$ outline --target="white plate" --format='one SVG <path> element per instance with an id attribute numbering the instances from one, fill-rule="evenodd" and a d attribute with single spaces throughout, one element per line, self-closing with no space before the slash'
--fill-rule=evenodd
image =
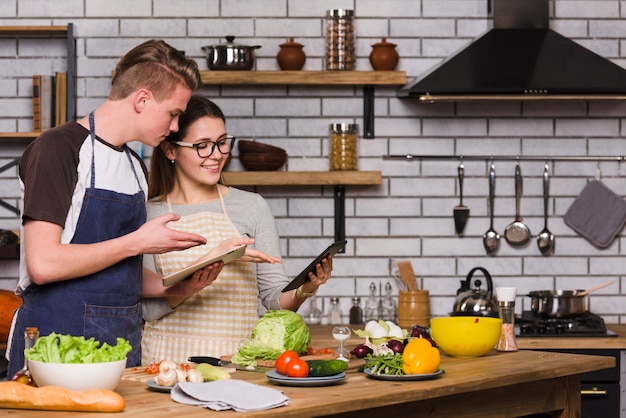
<path id="1" fill-rule="evenodd" d="M 278 384 L 288 386 L 293 386 L 308 387 L 332 385 L 345 380 L 346 374 L 343 372 L 331 376 L 315 377 L 295 378 L 286 376 L 279 373 L 275 370 L 266 372 L 266 375 L 269 381 Z"/>
<path id="2" fill-rule="evenodd" d="M 150 380 L 146 382 L 146 383 L 149 388 L 150 389 L 159 392 L 169 393 L 172 389 L 172 387 L 168 386 L 164 386 L 158 385 L 154 380 Z"/>
<path id="3" fill-rule="evenodd" d="M 382 380 L 395 381 L 412 381 L 427 380 L 436 378 L 445 371 L 441 369 L 433 373 L 423 374 L 397 375 L 381 374 L 376 374 L 372 373 L 370 368 L 364 369 L 364 373 L 368 376 L 374 379 Z"/>

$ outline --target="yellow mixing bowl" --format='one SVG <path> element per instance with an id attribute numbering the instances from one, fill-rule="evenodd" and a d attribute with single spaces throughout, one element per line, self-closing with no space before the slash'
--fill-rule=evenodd
<path id="1" fill-rule="evenodd" d="M 431 336 L 437 344 L 441 351 L 450 356 L 462 358 L 478 357 L 486 354 L 491 351 L 499 341 L 502 325 L 502 320 L 498 318 L 469 316 L 451 316 L 449 317 L 439 317 L 431 318 L 430 324 L 431 332 Z"/>

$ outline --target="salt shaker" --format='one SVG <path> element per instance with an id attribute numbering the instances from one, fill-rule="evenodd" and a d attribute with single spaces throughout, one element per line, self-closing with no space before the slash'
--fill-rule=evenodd
<path id="1" fill-rule="evenodd" d="M 502 320 L 502 329 L 500 339 L 496 347 L 498 351 L 510 352 L 518 350 L 515 334 L 515 325 L 514 321 L 515 307 L 515 301 L 517 289 L 514 287 L 498 287 L 496 290 L 499 308 L 499 315 Z"/>
<path id="2" fill-rule="evenodd" d="M 365 316 L 364 320 L 367 322 L 374 320 L 375 321 L 379 320 L 379 301 L 376 295 L 376 286 L 373 281 L 369 286 L 370 294 L 366 301 L 365 310 Z"/>
<path id="3" fill-rule="evenodd" d="M 339 299 L 336 297 L 332 297 L 331 300 L 331 305 L 329 311 L 328 318 L 329 316 L 329 324 L 334 325 L 338 325 L 342 324 L 341 312 L 339 304 Z"/>
<path id="4" fill-rule="evenodd" d="M 397 322 L 396 317 L 396 304 L 394 299 L 391 293 L 392 289 L 391 285 L 388 281 L 385 286 L 385 295 L 382 301 L 382 319 L 386 321 L 390 321 L 395 323 Z"/>

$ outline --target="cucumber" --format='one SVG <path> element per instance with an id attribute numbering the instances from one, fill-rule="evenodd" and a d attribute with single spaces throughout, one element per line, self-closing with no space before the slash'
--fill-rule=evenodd
<path id="1" fill-rule="evenodd" d="M 315 377 L 330 376 L 338 374 L 346 370 L 348 366 L 348 362 L 341 360 L 308 360 L 305 362 L 309 365 L 309 370 L 308 377 Z"/>

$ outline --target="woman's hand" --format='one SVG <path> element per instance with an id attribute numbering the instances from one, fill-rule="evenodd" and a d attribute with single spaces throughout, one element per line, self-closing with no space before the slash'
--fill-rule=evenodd
<path id="1" fill-rule="evenodd" d="M 315 272 L 309 272 L 308 277 L 310 281 L 302 285 L 302 291 L 306 293 L 312 293 L 316 291 L 321 285 L 326 283 L 331 277 L 332 269 L 332 256 L 328 256 L 315 266 Z"/>
<path id="2" fill-rule="evenodd" d="M 258 250 L 247 247 L 246 248 L 244 255 L 238 259 L 238 261 L 260 263 L 282 263 L 282 259 L 278 257 L 268 255 Z M 246 238 L 235 238 L 227 239 L 219 243 L 209 254 L 217 254 L 229 251 L 244 245 L 252 245 L 256 242 L 254 238 L 244 237 Z"/>
<path id="3" fill-rule="evenodd" d="M 259 263 L 272 263 L 270 264 L 279 263 L 283 263 L 281 258 L 268 255 L 260 251 L 250 248 L 246 248 L 244 255 L 238 259 L 239 261 Z"/>

